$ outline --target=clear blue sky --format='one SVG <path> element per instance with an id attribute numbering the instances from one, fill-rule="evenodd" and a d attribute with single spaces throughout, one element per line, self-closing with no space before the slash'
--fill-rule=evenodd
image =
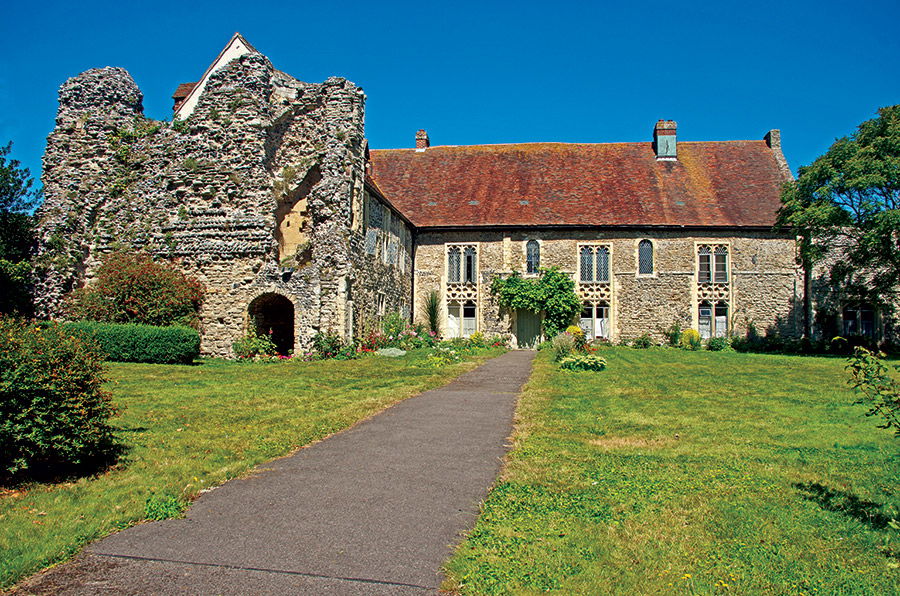
<path id="1" fill-rule="evenodd" d="M 607 142 L 649 140 L 653 123 L 660 117 L 679 121 L 679 140 L 759 139 L 771 128 L 781 128 L 786 157 L 794 170 L 824 152 L 836 137 L 851 133 L 859 122 L 872 117 L 879 106 L 900 103 L 900 38 L 897 34 L 900 1 L 815 2 L 560 2 L 523 0 L 508 2 L 372 2 L 169 2 L 157 4 L 119 1 L 13 2 L 3 8 L 0 41 L 0 143 L 15 142 L 13 155 L 38 174 L 46 136 L 54 125 L 58 87 L 66 79 L 92 67 L 119 66 L 128 69 L 144 93 L 145 115 L 155 118 L 170 118 L 171 94 L 180 82 L 196 81 L 235 31 L 239 31 L 280 69 L 304 81 L 319 82 L 332 75 L 344 76 L 365 88 L 367 96 L 367 135 L 373 148 L 413 147 L 416 128 L 427 128 L 434 144 L 471 144 L 540 141 Z"/>

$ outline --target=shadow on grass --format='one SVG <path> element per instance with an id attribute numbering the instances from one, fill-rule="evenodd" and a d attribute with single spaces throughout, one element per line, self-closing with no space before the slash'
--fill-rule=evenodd
<path id="1" fill-rule="evenodd" d="M 118 440 L 113 440 L 104 445 L 93 454 L 76 463 L 53 460 L 43 460 L 32 462 L 29 467 L 14 474 L 4 474 L 5 470 L 0 471 L 0 489 L 10 490 L 20 486 L 34 483 L 49 484 L 68 482 L 83 478 L 102 475 L 111 469 L 125 462 L 126 456 L 131 448 L 125 443 Z"/>
<path id="2" fill-rule="evenodd" d="M 802 498 L 816 503 L 825 510 L 839 513 L 863 523 L 873 529 L 880 530 L 886 529 L 892 520 L 889 516 L 881 512 L 882 504 L 864 500 L 849 492 L 833 489 L 819 483 L 794 483 L 793 487 L 801 493 Z"/>

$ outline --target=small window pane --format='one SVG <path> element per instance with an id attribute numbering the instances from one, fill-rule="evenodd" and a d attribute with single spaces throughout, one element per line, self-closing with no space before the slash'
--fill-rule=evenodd
<path id="1" fill-rule="evenodd" d="M 638 256 L 639 264 L 639 274 L 648 275 L 653 273 L 653 248 L 652 243 L 648 240 L 642 240 L 639 244 Z"/>
<path id="2" fill-rule="evenodd" d="M 605 247 L 600 247 L 597 251 L 597 273 L 596 280 L 599 282 L 609 282 L 609 249 Z"/>
<path id="3" fill-rule="evenodd" d="M 593 272 L 594 256 L 593 249 L 589 247 L 582 247 L 580 250 L 580 280 L 583 282 L 588 282 L 593 281 Z"/>
<path id="4" fill-rule="evenodd" d="M 529 240 L 526 246 L 527 273 L 532 274 L 538 273 L 540 265 L 540 244 L 535 240 Z"/>
<path id="5" fill-rule="evenodd" d="M 476 256 L 475 249 L 471 247 L 467 247 L 464 252 L 465 260 L 465 274 L 464 283 L 475 283 L 476 279 Z"/>
<path id="6" fill-rule="evenodd" d="M 456 247 L 451 247 L 448 252 L 448 281 L 452 283 L 458 283 L 460 280 L 460 266 L 461 256 L 460 249 Z"/>
<path id="7" fill-rule="evenodd" d="M 699 307 L 698 318 L 698 324 L 700 337 L 703 339 L 709 339 L 712 334 L 712 308 L 709 304 L 705 305 L 701 304 Z"/>

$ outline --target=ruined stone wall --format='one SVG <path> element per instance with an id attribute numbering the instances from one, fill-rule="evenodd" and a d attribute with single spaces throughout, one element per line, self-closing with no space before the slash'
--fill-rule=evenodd
<path id="1" fill-rule="evenodd" d="M 725 245 L 729 251 L 729 327 L 733 332 L 744 333 L 751 320 L 761 332 L 770 329 L 796 336 L 801 330 L 802 281 L 795 263 L 795 242 L 791 239 L 765 232 L 748 232 L 738 235 L 733 232 L 629 231 L 570 231 L 534 229 L 530 231 L 470 231 L 418 232 L 414 284 L 415 319 L 424 320 L 422 305 L 425 295 L 434 290 L 440 292 L 444 306 L 442 316 L 446 332 L 448 289 L 446 248 L 448 244 L 476 245 L 478 253 L 478 329 L 485 333 L 515 333 L 514 314 L 500 308 L 489 290 L 493 276 L 517 271 L 526 277 L 526 242 L 534 238 L 541 244 L 541 267 L 556 266 L 573 276 L 577 275 L 579 243 L 601 244 L 610 247 L 610 273 L 611 341 L 631 340 L 646 332 L 662 342 L 664 329 L 677 321 L 683 326 L 698 327 L 697 305 L 701 297 L 697 279 L 697 247 L 702 244 Z M 654 274 L 647 276 L 638 275 L 638 243 L 645 238 L 654 243 Z"/>
<path id="2" fill-rule="evenodd" d="M 355 273 L 348 295 L 352 302 L 352 324 L 348 325 L 348 334 L 351 328 L 354 336 L 361 336 L 388 313 L 398 313 L 409 320 L 411 313 L 413 245 L 414 230 L 394 208 L 371 192 L 365 190 L 359 225 L 355 227 L 350 239 L 352 267 Z"/>
<path id="3" fill-rule="evenodd" d="M 209 355 L 229 356 L 232 342 L 247 329 L 249 302 L 268 291 L 284 295 L 295 305 L 295 349 L 306 347 L 315 331 L 329 329 L 347 334 L 347 287 L 356 276 L 350 253 L 354 209 L 362 201 L 364 96 L 361 89 L 344 79 L 332 78 L 321 84 L 304 84 L 274 69 L 266 57 L 255 53 L 240 57 L 212 75 L 193 114 L 184 122 L 155 122 L 142 117 L 142 94 L 126 71 L 114 68 L 95 69 L 70 79 L 61 88 L 57 125 L 49 137 L 44 163 L 45 202 L 41 209 L 39 260 L 48 270 L 38 287 L 37 306 L 44 316 L 57 315 L 62 295 L 90 279 L 102 255 L 118 247 L 138 248 L 174 262 L 203 282 L 207 292 L 201 315 L 202 350 Z M 277 231 L 285 212 L 293 213 L 292 224 L 304 227 L 297 242 L 279 249 Z"/>

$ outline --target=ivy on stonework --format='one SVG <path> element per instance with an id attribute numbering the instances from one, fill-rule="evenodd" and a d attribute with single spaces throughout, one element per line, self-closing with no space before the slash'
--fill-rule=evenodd
<path id="1" fill-rule="evenodd" d="M 581 308 L 581 302 L 575 291 L 575 284 L 570 276 L 562 272 L 556 267 L 541 268 L 539 277 L 535 279 L 524 279 L 517 271 L 506 277 L 495 276 L 491 285 L 491 291 L 497 298 L 500 305 L 509 309 L 521 309 L 545 313 L 543 324 L 545 333 L 548 337 L 552 337 L 564 331 L 571 323 Z"/>

